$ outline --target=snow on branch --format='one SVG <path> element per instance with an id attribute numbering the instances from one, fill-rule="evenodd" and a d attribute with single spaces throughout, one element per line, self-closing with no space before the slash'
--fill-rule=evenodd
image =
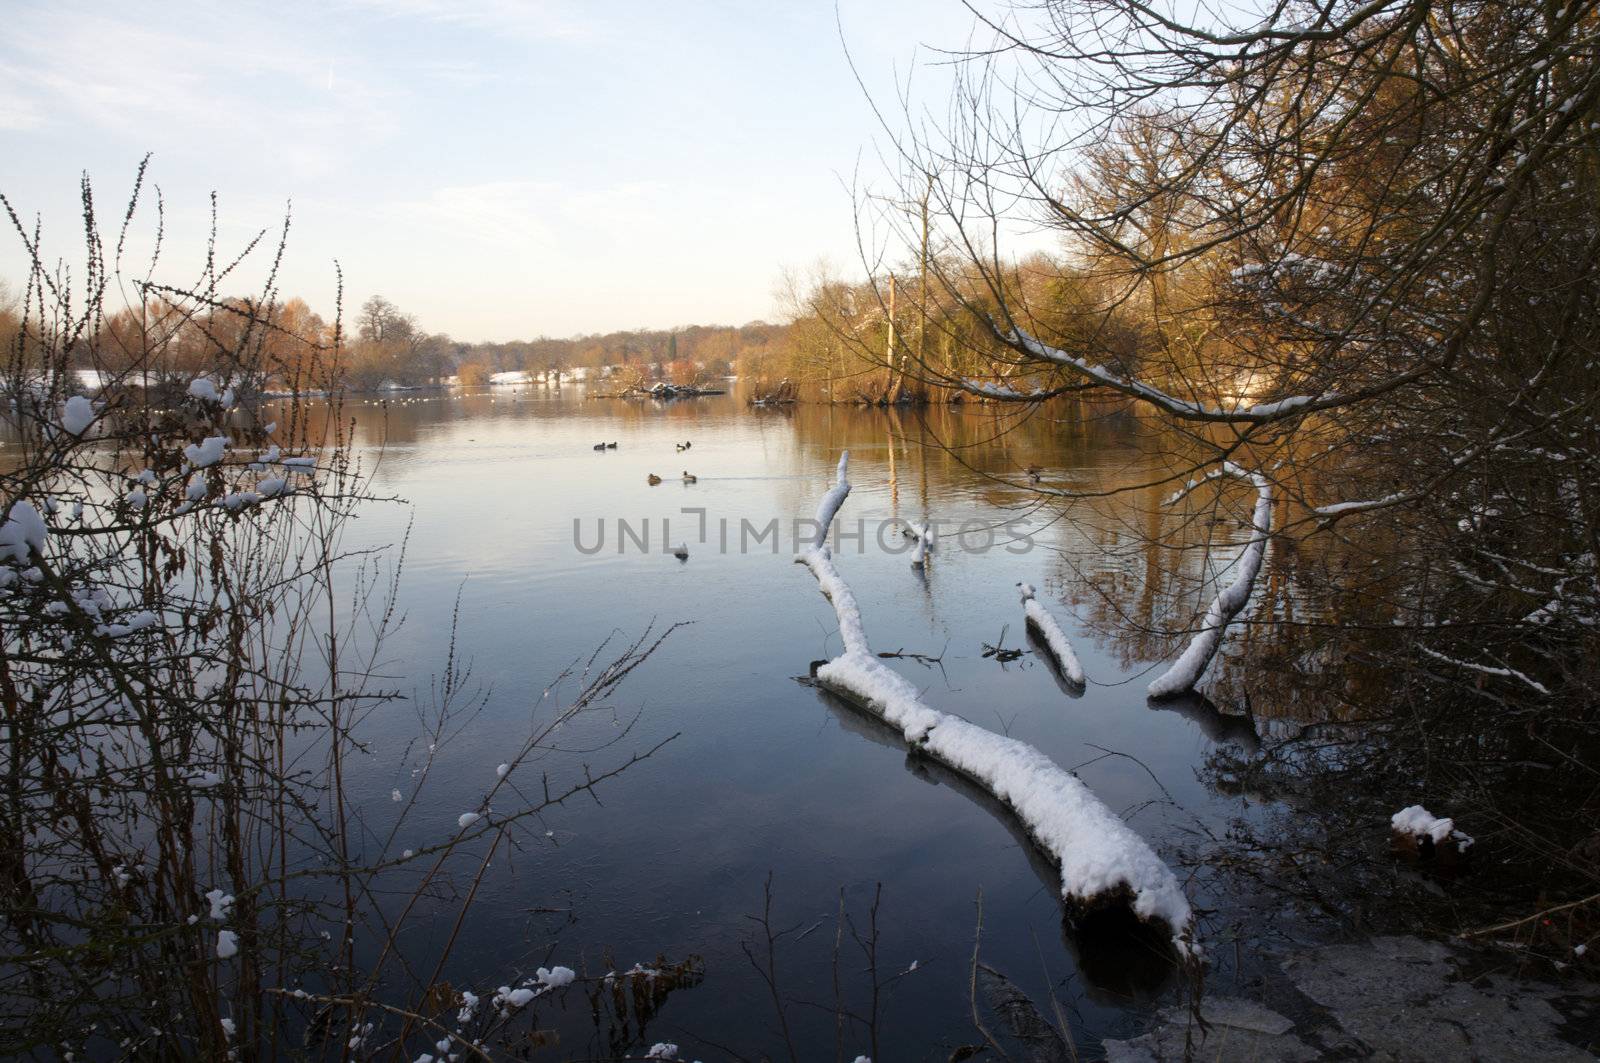
<path id="1" fill-rule="evenodd" d="M 1357 501 L 1343 501 L 1312 508 L 1311 512 L 1320 519 L 1331 521 L 1343 516 L 1380 510 L 1408 503 L 1421 498 L 1444 481 L 1450 475 L 1467 465 L 1485 452 L 1490 444 L 1485 443 L 1473 446 L 1452 457 L 1442 472 L 1422 487 L 1407 491 L 1391 493 L 1377 498 Z M 1509 449 L 1503 442 L 1495 445 L 1495 449 Z M 1489 433 L 1492 441 L 1499 432 L 1497 428 Z"/>
<path id="2" fill-rule="evenodd" d="M 1247 602 L 1262 564 L 1272 516 L 1272 491 L 1270 482 L 1260 473 L 1249 472 L 1230 462 L 1224 462 L 1221 474 L 1250 480 L 1258 491 L 1252 519 L 1252 534 L 1237 562 L 1237 573 L 1233 581 L 1219 593 L 1210 606 L 1201 627 L 1178 660 L 1162 675 L 1149 685 L 1148 692 L 1152 698 L 1172 697 L 1191 691 L 1198 682 L 1222 641 L 1227 625 Z"/>
<path id="3" fill-rule="evenodd" d="M 915 542 L 911 563 L 914 568 L 924 568 L 927 559 L 937 545 L 937 532 L 929 523 L 924 523 L 917 525 L 908 524 L 902 533 Z"/>
<path id="4" fill-rule="evenodd" d="M 851 490 L 851 485 L 847 480 L 849 452 L 845 450 L 841 454 L 837 468 L 835 485 L 825 494 L 819 504 L 815 520 L 818 527 L 812 549 L 820 549 L 826 552 L 827 535 L 836 512 L 843 503 Z"/>
<path id="5" fill-rule="evenodd" d="M 1085 685 L 1086 679 L 1081 665 L 1064 633 L 1053 617 L 1036 598 L 1036 589 L 1029 583 L 1018 583 L 1018 587 L 1028 627 L 1036 632 L 1051 655 L 1055 664 L 1069 682 L 1081 687 Z"/>
<path id="6" fill-rule="evenodd" d="M 1329 504 L 1313 508 L 1311 512 L 1319 518 L 1334 518 L 1353 513 L 1358 513 L 1387 508 L 1399 504 L 1411 501 L 1420 496 L 1413 492 L 1399 492 L 1373 499 L 1357 501 L 1346 501 Z"/>
<path id="7" fill-rule="evenodd" d="M 1178 955 L 1197 958 L 1191 908 L 1174 875 L 1147 843 L 1091 792 L 1085 784 L 1030 745 L 994 733 L 926 705 L 915 685 L 885 665 L 869 650 L 858 605 L 823 542 L 829 525 L 823 524 L 816 543 L 795 558 L 810 570 L 836 612 L 845 652 L 817 668 L 817 681 L 898 731 L 910 747 L 977 783 L 1014 813 L 1041 850 L 1050 856 L 1059 868 L 1061 897 L 1070 904 L 1084 904 L 1127 895 L 1138 918 L 1166 925 Z M 848 492 L 846 457 L 841 458 L 836 486 L 829 491 L 817 513 L 830 521 Z"/>
<path id="8" fill-rule="evenodd" d="M 1150 404 L 1182 419 L 1226 423 L 1264 423 L 1283 419 L 1294 414 L 1340 405 L 1345 401 L 1338 393 L 1328 392 L 1318 395 L 1298 395 L 1248 407 L 1225 409 L 1183 399 L 1134 378 L 1122 375 L 1051 346 L 1020 330 L 1013 330 L 1010 337 L 1012 343 L 1035 359 L 1067 367 L 1094 382 Z M 1024 396 L 991 394 L 995 398 L 1020 398 Z"/>
<path id="9" fill-rule="evenodd" d="M 1551 691 L 1545 685 L 1516 669 L 1479 664 L 1451 657 L 1433 650 L 1425 646 L 1417 646 L 1423 653 L 1437 660 L 1468 670 L 1483 674 L 1518 679 L 1540 694 L 1549 695 Z"/>

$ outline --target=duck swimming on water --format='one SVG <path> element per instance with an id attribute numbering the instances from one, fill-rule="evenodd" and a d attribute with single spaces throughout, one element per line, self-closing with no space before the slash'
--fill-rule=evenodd
<path id="1" fill-rule="evenodd" d="M 686 469 L 681 476 L 684 483 L 697 483 L 697 477 L 691 474 Z"/>
<path id="2" fill-rule="evenodd" d="M 661 477 L 652 473 L 647 476 L 647 483 L 652 486 L 660 484 L 663 481 Z"/>

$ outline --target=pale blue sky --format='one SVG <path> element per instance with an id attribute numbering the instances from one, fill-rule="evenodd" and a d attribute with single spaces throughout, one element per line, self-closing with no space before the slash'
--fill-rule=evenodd
<path id="1" fill-rule="evenodd" d="M 773 317 L 779 271 L 826 258 L 849 270 L 857 260 L 848 180 L 859 162 L 865 176 L 879 176 L 874 119 L 847 66 L 831 0 L 781 3 L 517 2 L 510 0 L 340 0 L 326 3 L 21 3 L 5 0 L 0 47 L 0 190 L 27 216 L 42 215 L 51 252 L 76 258 L 76 180 L 86 168 L 113 218 L 141 154 L 154 151 L 152 174 L 166 196 L 170 261 L 199 262 L 209 190 L 220 193 L 225 239 L 273 222 L 292 198 L 294 222 L 283 289 L 325 309 L 333 302 L 332 258 L 344 266 L 347 307 L 380 292 L 433 328 L 466 339 L 498 339 Z M 918 62 L 918 43 L 960 47 L 971 22 L 958 0 L 838 0 L 847 44 L 874 92 L 893 102 L 893 84 Z M 19 280 L 17 240 L 0 240 L 0 277 Z"/>

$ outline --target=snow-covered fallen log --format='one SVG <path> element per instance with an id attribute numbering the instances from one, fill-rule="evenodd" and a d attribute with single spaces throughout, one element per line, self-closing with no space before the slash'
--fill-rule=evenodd
<path id="1" fill-rule="evenodd" d="M 1474 844 L 1475 839 L 1455 827 L 1454 819 L 1435 816 L 1419 804 L 1402 809 L 1391 817 L 1391 843 L 1395 850 L 1409 855 L 1450 857 L 1464 855 Z"/>
<path id="2" fill-rule="evenodd" d="M 1052 663 L 1069 682 L 1080 688 L 1086 684 L 1084 671 L 1066 636 L 1053 617 L 1036 598 L 1036 589 L 1029 583 L 1017 583 L 1023 606 L 1028 630 L 1036 634 L 1048 652 Z"/>
<path id="3" fill-rule="evenodd" d="M 895 729 L 912 749 L 971 780 L 1009 808 L 1041 851 L 1059 868 L 1061 897 L 1069 905 L 1085 907 L 1124 899 L 1138 918 L 1168 928 L 1175 951 L 1182 957 L 1199 957 L 1193 938 L 1193 916 L 1186 897 L 1173 874 L 1148 845 L 1077 778 L 1030 745 L 994 733 L 924 704 L 915 685 L 883 664 L 870 650 L 856 600 L 837 570 L 826 542 L 827 530 L 850 490 L 847 452 L 840 458 L 836 482 L 818 506 L 816 540 L 795 559 L 808 567 L 834 608 L 845 650 L 815 670 L 817 682 Z"/>
<path id="4" fill-rule="evenodd" d="M 1177 661 L 1148 687 L 1148 694 L 1153 698 L 1173 697 L 1193 690 L 1221 644 L 1227 625 L 1248 601 L 1255 580 L 1262 566 L 1267 539 L 1270 534 L 1273 502 L 1271 483 L 1261 474 L 1248 471 L 1230 462 L 1225 462 L 1220 473 L 1213 473 L 1208 479 L 1223 475 L 1247 479 L 1256 487 L 1257 498 L 1252 517 L 1252 533 L 1236 563 L 1236 573 L 1232 582 L 1219 593 L 1210 606 L 1200 628 Z"/>

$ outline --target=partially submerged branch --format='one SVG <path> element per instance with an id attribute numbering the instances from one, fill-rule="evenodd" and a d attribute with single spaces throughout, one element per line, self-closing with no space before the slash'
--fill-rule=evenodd
<path id="1" fill-rule="evenodd" d="M 907 525 L 902 534 L 915 542 L 911 563 L 914 568 L 923 568 L 929 555 L 933 552 L 937 544 L 937 533 L 929 524 Z"/>
<path id="2" fill-rule="evenodd" d="M 1085 674 L 1067 638 L 1053 617 L 1036 599 L 1036 589 L 1029 583 L 1018 583 L 1018 588 L 1023 606 L 1029 631 L 1037 634 L 1055 666 L 1069 682 L 1080 687 L 1086 684 Z"/>
<path id="3" fill-rule="evenodd" d="M 1252 534 L 1237 562 L 1237 573 L 1233 581 L 1219 593 L 1210 606 L 1201 627 L 1178 660 L 1162 675 L 1149 685 L 1148 692 L 1153 699 L 1180 695 L 1193 690 L 1221 644 L 1227 625 L 1247 603 L 1263 561 L 1266 541 L 1271 529 L 1272 503 L 1272 485 L 1262 474 L 1249 472 L 1230 462 L 1224 462 L 1222 474 L 1250 480 L 1258 492 L 1252 519 Z"/>
<path id="4" fill-rule="evenodd" d="M 818 682 L 897 730 L 911 748 L 980 785 L 1014 813 L 1031 838 L 1059 868 L 1061 898 L 1070 905 L 1087 906 L 1125 897 L 1140 920 L 1159 922 L 1170 929 L 1172 944 L 1180 956 L 1197 957 L 1191 908 L 1174 875 L 1147 844 L 1081 782 L 1032 746 L 991 732 L 926 705 L 913 684 L 881 663 L 869 649 L 856 600 L 837 570 L 825 543 L 827 528 L 848 493 L 847 454 L 841 457 L 836 482 L 819 507 L 817 540 L 795 560 L 808 567 L 835 609 L 845 652 L 815 669 Z"/>

